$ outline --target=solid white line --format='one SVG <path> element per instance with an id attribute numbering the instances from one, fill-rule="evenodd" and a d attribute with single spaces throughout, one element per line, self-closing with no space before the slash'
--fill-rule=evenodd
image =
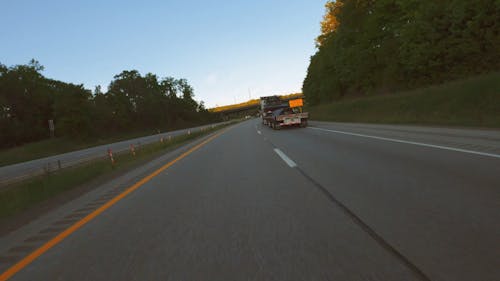
<path id="1" fill-rule="evenodd" d="M 459 152 L 491 157 L 500 158 L 500 155 L 496 154 L 481 152 L 469 150 L 450 147 L 423 143 L 402 140 L 382 137 L 353 133 L 335 130 L 326 129 L 322 128 L 314 127 L 309 127 L 307 128 L 318 130 L 336 133 L 355 136 L 368 138 L 387 141 L 395 142 L 400 143 L 416 145 L 426 147 L 441 149 Z"/>
<path id="2" fill-rule="evenodd" d="M 261 132 L 260 129 L 259 131 L 258 129 L 257 132 L 260 136 Z"/>
<path id="3" fill-rule="evenodd" d="M 282 159 L 282 160 L 292 168 L 296 167 L 298 165 L 292 160 L 285 154 L 280 150 L 276 148 L 274 150 Z"/>

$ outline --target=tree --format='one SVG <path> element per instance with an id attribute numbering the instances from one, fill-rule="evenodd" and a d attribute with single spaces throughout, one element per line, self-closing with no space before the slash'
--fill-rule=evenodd
<path id="1" fill-rule="evenodd" d="M 316 42 L 317 46 L 321 46 L 325 39 L 330 33 L 334 32 L 337 28 L 339 23 L 337 18 L 341 8 L 343 2 L 341 0 L 333 1 L 329 0 L 325 5 L 325 9 L 326 11 L 321 22 L 321 35 L 316 38 Z"/>
<path id="2" fill-rule="evenodd" d="M 5 145 L 19 144 L 27 141 L 31 141 L 46 137 L 49 135 L 47 123 L 52 116 L 52 111 L 53 97 L 51 96 L 44 77 L 40 73 L 44 68 L 36 61 L 32 59 L 28 65 L 19 65 L 8 68 L 3 67 L 0 85 L 0 98 L 4 112 L 8 112 L 4 117 L 1 130 L 7 132 Z"/>
<path id="3" fill-rule="evenodd" d="M 354 95 L 362 95 L 373 94 L 425 86 L 484 72 L 498 70 L 500 66 L 500 22 L 500 2 L 493 0 L 462 0 L 440 1 L 398 0 L 339 0 L 327 2 L 325 15 L 321 23 L 322 31 L 317 40 L 317 52 L 311 58 L 307 74 L 303 84 L 303 92 L 311 104 L 326 102 Z"/>
<path id="4" fill-rule="evenodd" d="M 91 113 L 91 98 L 92 96 L 91 91 L 84 89 L 83 85 L 76 85 L 63 83 L 56 81 L 49 81 L 53 86 L 53 92 L 56 97 L 54 101 L 54 120 L 58 136 L 65 136 L 73 138 L 84 138 L 92 134 Z"/>
<path id="5" fill-rule="evenodd" d="M 187 80 L 170 77 L 161 79 L 151 72 L 143 76 L 136 70 L 126 70 L 115 76 L 110 83 L 107 91 L 103 92 L 100 86 L 96 87 L 93 93 L 82 86 L 46 78 L 41 73 L 43 66 L 33 59 L 28 64 L 9 67 L 0 64 L 0 130 L 1 148 L 49 138 L 48 120 L 52 119 L 55 124 L 57 137 L 68 137 L 74 139 L 120 134 L 131 131 L 142 130 L 151 130 L 155 132 L 161 128 L 175 128 L 183 125 L 188 126 L 213 121 L 216 117 L 205 109 L 203 103 L 198 104 L 194 99 L 194 90 Z"/>

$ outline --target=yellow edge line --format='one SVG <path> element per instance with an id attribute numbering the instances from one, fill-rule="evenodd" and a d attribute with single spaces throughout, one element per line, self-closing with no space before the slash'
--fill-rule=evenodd
<path id="1" fill-rule="evenodd" d="M 6 281 L 35 260 L 47 251 L 62 241 L 67 237 L 102 213 L 106 210 L 131 193 L 174 164 L 222 134 L 227 130 L 224 130 L 193 147 L 176 158 L 142 179 L 118 195 L 107 202 L 103 205 L 74 224 L 43 245 L 26 256 L 20 261 L 8 269 L 0 275 L 0 281 Z"/>

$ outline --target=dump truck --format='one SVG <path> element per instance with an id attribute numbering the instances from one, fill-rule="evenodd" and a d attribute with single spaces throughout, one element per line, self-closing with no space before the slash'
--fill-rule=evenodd
<path id="1" fill-rule="evenodd" d="M 287 100 L 283 100 L 278 96 L 265 96 L 267 97 L 260 97 L 262 123 L 274 129 L 278 130 L 287 126 L 295 126 L 306 127 L 308 121 L 309 115 L 307 112 L 303 112 L 303 100 L 302 98 Z"/>

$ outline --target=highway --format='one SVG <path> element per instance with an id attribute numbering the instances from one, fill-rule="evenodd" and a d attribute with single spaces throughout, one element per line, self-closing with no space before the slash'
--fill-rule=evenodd
<path id="1" fill-rule="evenodd" d="M 221 132 L 171 152 L 60 207 L 0 238 L 0 280 L 124 280 L 481 280 L 500 280 L 500 131 L 425 127 L 311 122 L 309 127 L 273 130 L 263 126 L 257 118 L 227 128 Z"/>
<path id="2" fill-rule="evenodd" d="M 183 129 L 146 136 L 136 138 L 108 144 L 100 145 L 66 153 L 47 157 L 10 165 L 0 167 L 0 188 L 8 184 L 41 174 L 47 169 L 57 170 L 59 165 L 64 168 L 77 164 L 92 160 L 97 158 L 106 157 L 108 149 L 115 153 L 129 150 L 130 144 L 139 147 L 142 145 L 160 141 L 163 136 L 164 139 L 181 135 L 186 134 L 190 131 L 194 132 L 201 129 L 225 123 L 225 122 Z"/>

